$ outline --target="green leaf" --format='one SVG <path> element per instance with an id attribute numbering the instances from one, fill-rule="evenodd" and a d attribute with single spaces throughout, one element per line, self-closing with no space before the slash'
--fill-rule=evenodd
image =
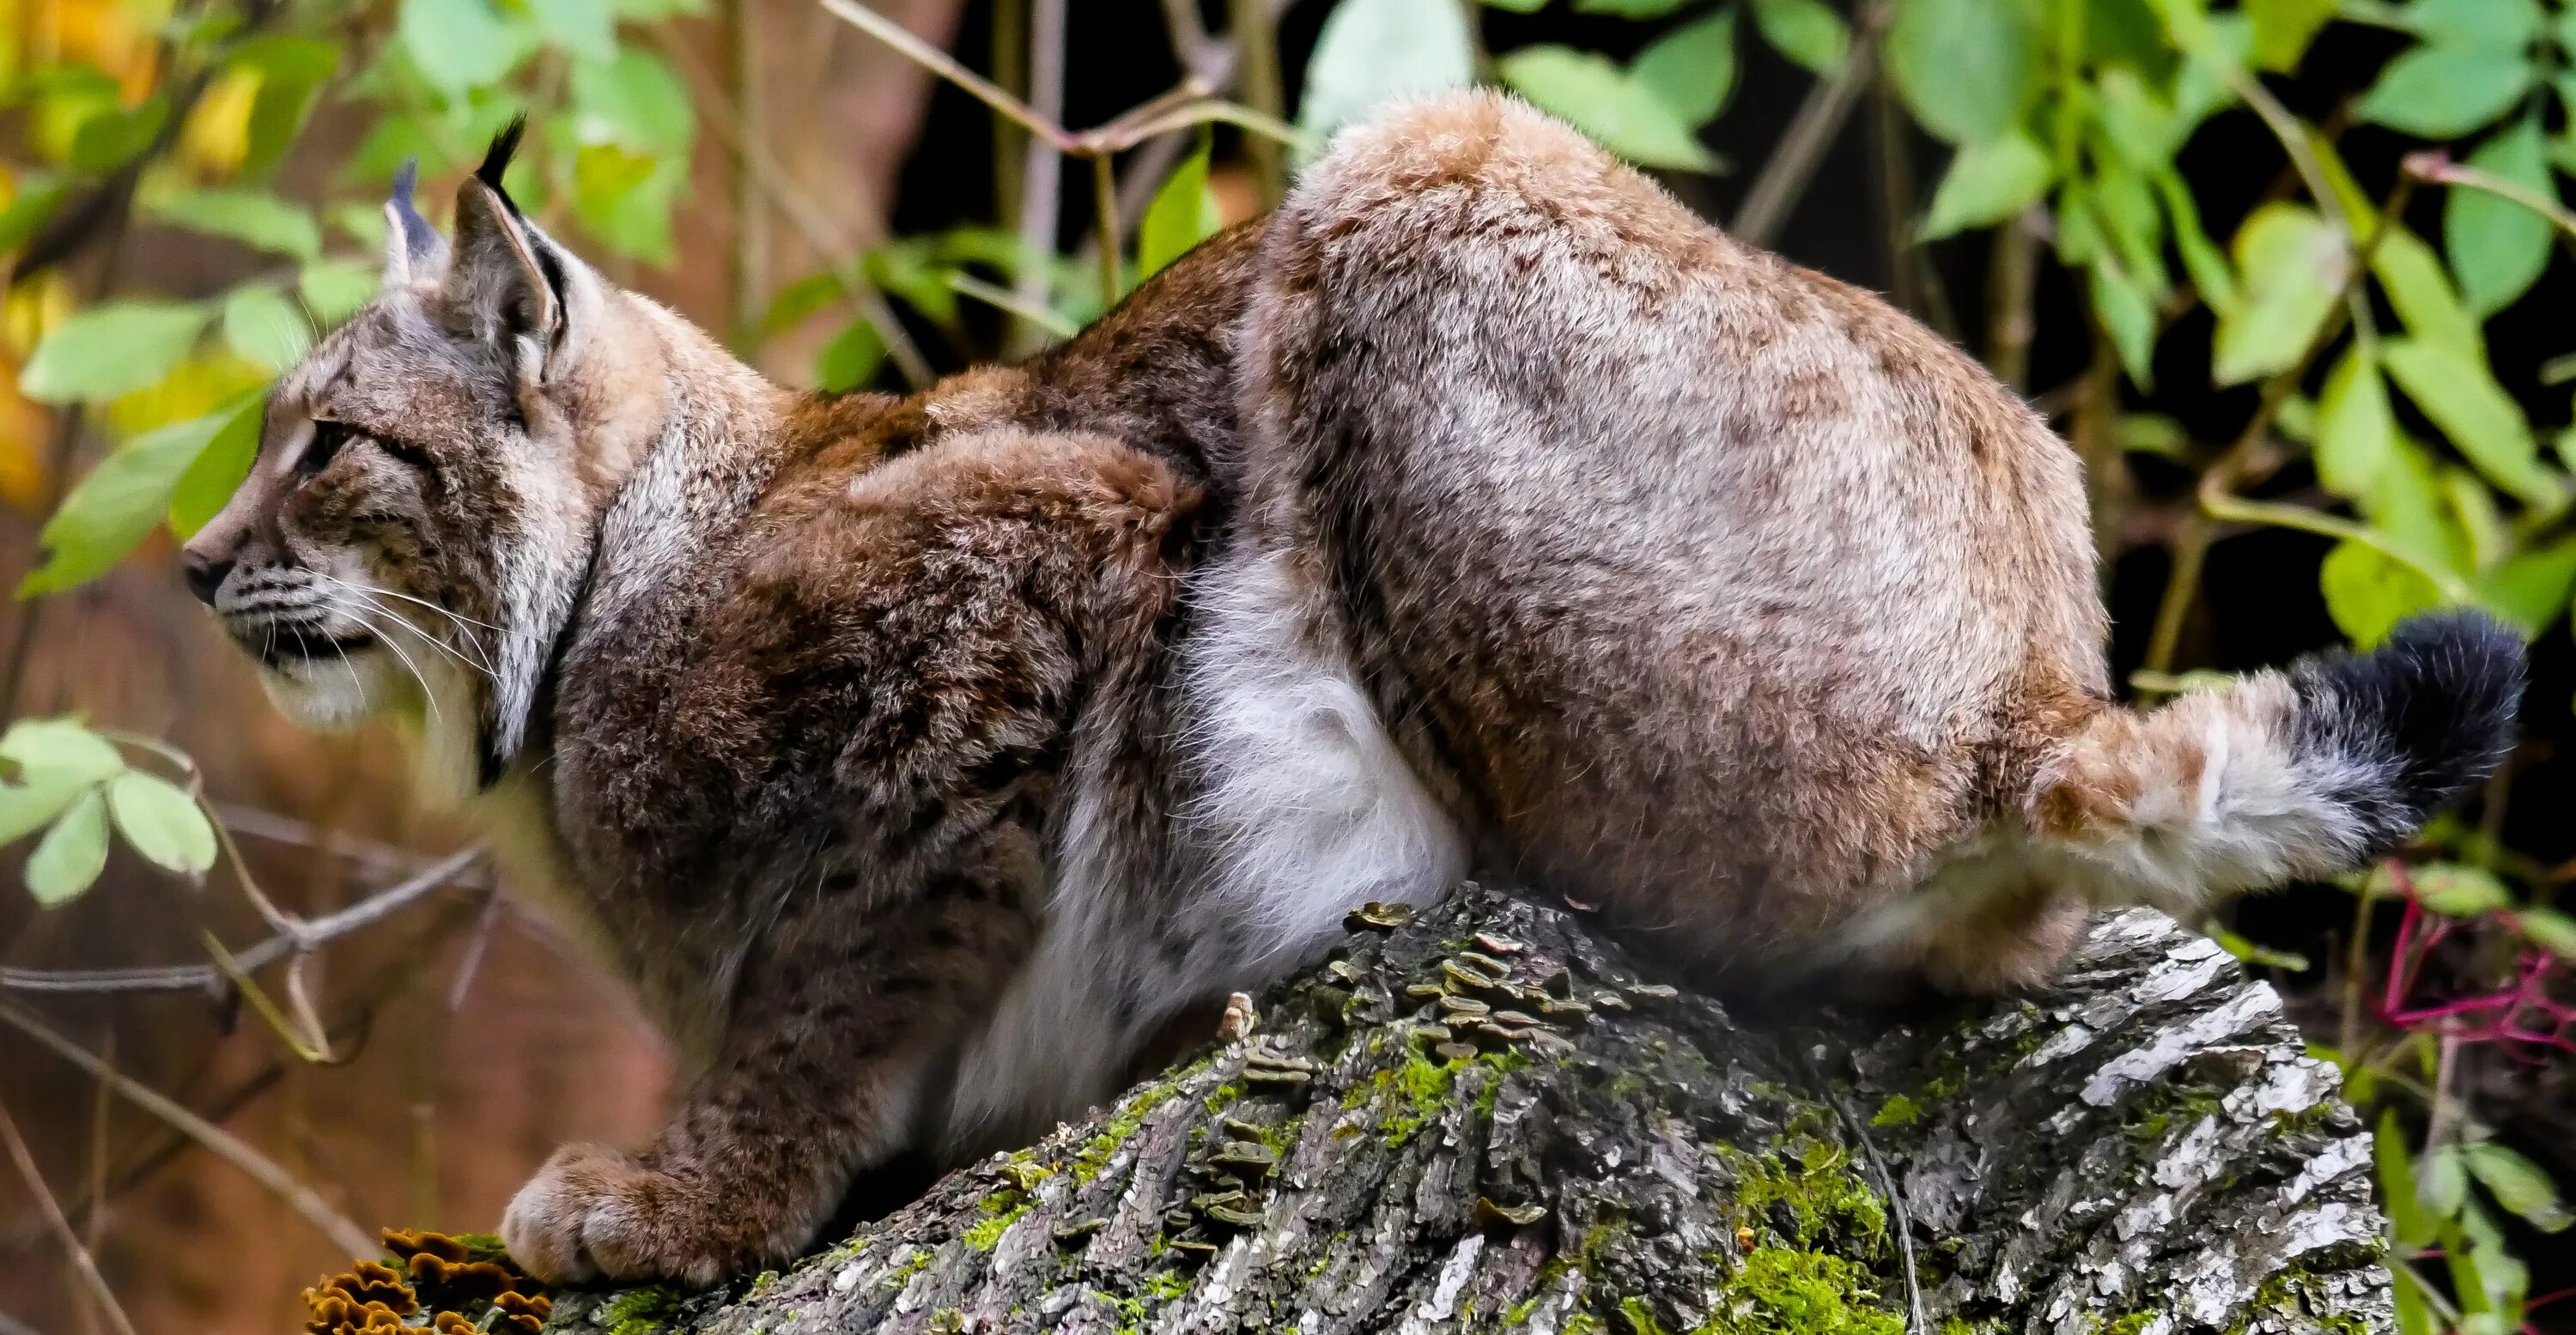
<path id="1" fill-rule="evenodd" d="M 4 209 L 0 209 L 0 252 L 16 251 L 53 218 L 69 194 L 69 183 L 58 177 L 30 173 L 19 178 L 15 195 Z"/>
<path id="2" fill-rule="evenodd" d="M 2464 136 L 2491 122 L 2521 101 L 2536 74 L 2527 56 L 2516 50 L 2469 46 L 2424 45 L 2408 50 L 2389 64 L 2359 104 L 2358 112 L 2366 120 L 2427 139 L 2450 139 Z"/>
<path id="3" fill-rule="evenodd" d="M 589 61 L 606 61 L 616 58 L 615 13 L 609 0 L 528 0 L 539 34 L 577 59 Z"/>
<path id="4" fill-rule="evenodd" d="M 95 881 L 104 866 L 107 850 L 106 804 L 96 789 L 89 789 L 75 798 L 32 850 L 24 867 L 25 885 L 39 904 L 48 908 L 59 907 L 84 893 Z"/>
<path id="5" fill-rule="evenodd" d="M 156 92 L 132 109 L 120 109 L 111 105 L 85 118 L 75 134 L 66 163 L 78 172 L 94 175 L 108 174 L 145 152 L 156 139 L 170 110 L 167 96 Z"/>
<path id="6" fill-rule="evenodd" d="M 380 280 L 378 271 L 371 267 L 347 261 L 326 259 L 305 265 L 298 275 L 298 293 L 315 322 L 325 327 L 334 326 L 361 308 L 374 297 Z"/>
<path id="7" fill-rule="evenodd" d="M 2519 51 L 2529 46 L 2539 35 L 2544 19 L 2538 0 L 2412 0 L 2394 13 L 2400 24 L 2431 44 L 2458 47 L 2478 47 Z"/>
<path id="8" fill-rule="evenodd" d="M 2423 1209 L 2436 1219 L 2452 1219 L 2459 1215 L 2467 1197 L 2467 1179 L 2465 1166 L 2457 1146 L 2443 1146 L 2428 1153 L 2418 1162 L 2418 1197 Z"/>
<path id="9" fill-rule="evenodd" d="M 2214 340 L 2213 375 L 2220 384 L 2237 384 L 2274 374 L 2297 364 L 2329 313 L 2343 284 L 2348 258 L 2341 237 L 2312 208 L 2277 202 L 2260 207 L 2247 220 L 2234 241 L 2236 269 L 2245 282 L 2238 308 L 2220 318 Z"/>
<path id="10" fill-rule="evenodd" d="M 312 346 L 312 334 L 302 310 L 278 289 L 262 284 L 249 284 L 237 289 L 224 303 L 221 324 L 227 346 L 237 355 L 272 372 L 280 372 L 296 364 Z"/>
<path id="11" fill-rule="evenodd" d="M 301 131 L 321 91 L 338 70 L 340 54 L 337 44 L 313 38 L 269 33 L 250 38 L 233 47 L 226 62 L 230 69 L 256 71 L 260 80 L 247 127 L 247 147 L 241 171 L 252 177 L 263 177 L 278 164 Z"/>
<path id="12" fill-rule="evenodd" d="M 705 0 L 613 0 L 616 13 L 620 19 L 647 23 L 674 16 L 690 16 L 703 14 L 706 10 Z"/>
<path id="13" fill-rule="evenodd" d="M 575 154 L 573 210 L 590 234 L 615 251 L 665 265 L 676 254 L 670 217 L 688 176 L 686 157 L 634 154 L 612 143 L 583 144 Z"/>
<path id="14" fill-rule="evenodd" d="M 1885 38 L 1885 56 L 1891 78 L 1925 130 L 1955 145 L 1985 142 L 2012 130 L 2039 95 L 2045 77 L 2042 48 L 2031 7 L 2008 0 L 1900 0 Z"/>
<path id="15" fill-rule="evenodd" d="M 1851 32 L 1842 17 L 1820 0 L 1752 0 L 1756 24 L 1765 41 L 1786 58 L 1818 75 L 1829 73 L 1841 64 L 1850 46 Z"/>
<path id="16" fill-rule="evenodd" d="M 214 865 L 217 848 L 215 834 L 200 805 L 185 791 L 156 775 L 131 769 L 111 782 L 107 790 L 108 807 L 118 829 L 135 852 L 168 871 L 200 876 Z"/>
<path id="17" fill-rule="evenodd" d="M 74 487 L 40 533 L 45 562 L 26 577 L 18 589 L 21 597 L 68 588 L 107 572 L 158 525 L 170 508 L 181 479 L 243 407 L 239 402 L 211 414 L 144 434 L 114 450 Z"/>
<path id="18" fill-rule="evenodd" d="M 2154 184 L 2164 206 L 2183 265 L 2204 300 L 2214 313 L 2222 316 L 2236 308 L 2239 294 L 2235 275 L 2224 254 L 2206 233 L 2196 203 L 2177 171 L 2167 168 L 2154 175 Z"/>
<path id="19" fill-rule="evenodd" d="M 2337 0 L 2246 0 L 2245 9 L 2253 24 L 2255 64 L 2262 69 L 2283 74 L 2295 69 L 2314 37 L 2334 15 Z"/>
<path id="20" fill-rule="evenodd" d="M 2493 874 L 2477 867 L 2448 863 L 2428 863 L 2411 868 L 2411 878 L 2417 900 L 2429 911 L 2455 917 L 2474 917 L 2513 907 L 2513 897 L 2502 881 Z"/>
<path id="21" fill-rule="evenodd" d="M 686 153 L 694 136 L 693 96 L 686 83 L 667 61 L 652 52 L 629 48 L 607 62 L 584 62 L 574 65 L 570 89 L 577 136 L 584 145 L 609 143 L 634 151 L 667 154 Z"/>
<path id="22" fill-rule="evenodd" d="M 222 509 L 248 473 L 256 457 L 262 427 L 264 403 L 258 395 L 245 396 L 213 438 L 182 474 L 171 498 L 167 518 L 170 528 L 183 540 L 193 536 Z"/>
<path id="23" fill-rule="evenodd" d="M 816 374 L 818 388 L 829 393 L 843 393 L 870 383 L 885 356 L 886 349 L 882 339 L 865 320 L 854 321 L 821 350 L 817 357 Z"/>
<path id="24" fill-rule="evenodd" d="M 1923 240 L 1937 239 L 1965 229 L 1995 225 L 2013 216 L 2042 197 L 2055 174 L 2053 158 L 2037 144 L 2017 132 L 1959 148 L 1936 191 L 1922 231 Z"/>
<path id="25" fill-rule="evenodd" d="M 2520 299 L 2548 265 L 2555 226 L 2550 219 L 2523 206 L 2481 190 L 2456 187 L 2447 193 L 2444 217 L 2444 245 L 2466 306 L 2480 316 L 2488 316 Z M 2538 119 L 2526 116 L 2493 135 L 2470 156 L 2468 164 L 2555 200 L 2556 192 Z"/>
<path id="26" fill-rule="evenodd" d="M 27 397 L 41 402 L 102 401 L 157 383 L 188 353 L 207 322 L 208 310 L 196 304 L 144 301 L 113 301 L 94 306 L 71 317 L 46 335 L 20 373 L 19 389 Z"/>
<path id="27" fill-rule="evenodd" d="M 2535 944 L 2566 960 L 2576 960 L 2576 919 L 2551 908 L 2536 907 L 2523 910 L 2517 915 L 2518 925 L 2525 936 Z"/>
<path id="28" fill-rule="evenodd" d="M 1340 0 L 1326 19 L 1308 61 L 1299 111 L 1299 126 L 1305 133 L 1299 157 L 1310 158 L 1336 129 L 1362 119 L 1383 102 L 1465 87 L 1474 81 L 1474 50 L 1465 7 L 1452 0 Z"/>
<path id="29" fill-rule="evenodd" d="M 772 298 L 762 318 L 761 329 L 764 336 L 772 336 L 794 327 L 843 298 L 843 289 L 840 276 L 828 270 L 804 276 L 780 288 Z"/>
<path id="30" fill-rule="evenodd" d="M 2459 355 L 2483 361 L 2486 354 L 2481 328 L 2456 292 L 2442 264 L 2425 242 L 2400 226 L 2382 236 L 2372 259 L 2372 271 L 2412 336 L 2419 341 L 2444 345 Z"/>
<path id="31" fill-rule="evenodd" d="M 1539 12 L 1547 4 L 1549 0 L 1481 0 L 1487 6 L 1511 12 L 1527 14 Z"/>
<path id="32" fill-rule="evenodd" d="M 2151 389 L 2153 351 L 2157 328 L 2157 309 L 2153 297 L 2123 272 L 2104 260 L 2091 265 L 2091 293 L 2094 310 L 2117 350 L 2126 375 L 2143 389 Z"/>
<path id="33" fill-rule="evenodd" d="M 2094 111 L 2101 135 L 2120 161 L 2140 173 L 2155 174 L 2167 172 L 2178 143 L 2177 127 L 2171 107 L 2132 70 L 2119 67 L 2103 70 L 2098 77 Z"/>
<path id="34" fill-rule="evenodd" d="M 1207 183 L 1211 136 L 1203 133 L 1192 151 L 1184 156 L 1157 190 L 1140 220 L 1138 235 L 1138 276 L 1140 281 L 1165 267 L 1222 228 L 1220 208 Z"/>
<path id="35" fill-rule="evenodd" d="M 13 842 L 50 824 L 80 795 L 93 789 L 94 783 L 75 781 L 61 774 L 39 774 L 22 783 L 0 783 L 0 844 Z"/>
<path id="36" fill-rule="evenodd" d="M 1697 171 L 1713 170 L 1717 162 L 1699 142 L 1693 129 L 1651 90 L 1602 56 L 1557 45 L 1536 45 L 1515 51 L 1496 62 L 1499 78 L 1538 107 L 1563 118 L 1612 151 L 1644 166 Z"/>
<path id="37" fill-rule="evenodd" d="M 1736 28 L 1738 11 L 1732 6 L 1671 30 L 1641 51 L 1630 65 L 1630 78 L 1653 93 L 1687 125 L 1704 126 L 1723 109 L 1737 78 Z"/>
<path id="38" fill-rule="evenodd" d="M 2400 1246 L 2419 1247 L 2430 1243 L 2435 1235 L 2434 1223 L 2422 1210 L 2418 1197 L 2416 1175 L 2403 1130 L 2393 1109 L 2382 1112 L 2373 1134 L 2373 1153 L 2375 1173 L 2396 1241 Z"/>
<path id="39" fill-rule="evenodd" d="M 30 782 L 41 780 L 65 782 L 78 786 L 96 784 L 125 771 L 125 761 L 114 745 L 74 718 L 25 718 L 12 723 L 0 738 L 0 755 L 18 767 L 20 778 Z"/>
<path id="40" fill-rule="evenodd" d="M 511 22 L 488 0 L 402 0 L 396 33 L 417 69 L 430 84 L 451 97 L 460 97 L 472 90 L 497 84 L 528 54 L 532 44 L 526 28 Z"/>
<path id="41" fill-rule="evenodd" d="M 2480 472 L 2508 492 L 2538 507 L 2553 508 L 2564 499 L 2557 481 L 2538 465 L 2538 444 L 2520 408 L 2495 380 L 2482 361 L 2463 356 L 2447 346 L 2408 338 L 2386 339 L 2380 350 L 2382 363 L 2400 388 Z"/>
<path id="42" fill-rule="evenodd" d="M 190 191 L 149 201 L 148 210 L 163 220 L 201 232 L 226 237 L 254 247 L 303 260 L 318 258 L 321 246 L 320 229 L 310 212 L 273 194 L 255 189 L 224 187 Z"/>
<path id="43" fill-rule="evenodd" d="M 2478 578 L 2477 589 L 2479 604 L 2521 628 L 2527 637 L 2536 637 L 2569 611 L 2570 595 L 2576 595 L 2576 538 L 2567 538 L 2549 546 L 2511 556 Z"/>
<path id="44" fill-rule="evenodd" d="M 2443 605 L 2440 588 L 2422 574 L 2368 546 L 2346 540 L 2331 550 L 2320 565 L 2319 582 L 2330 615 L 2340 630 L 2359 647 L 2368 648 L 2378 643 L 2405 617 Z"/>
<path id="45" fill-rule="evenodd" d="M 2500 1206 L 2546 1233 L 2561 1232 L 2576 1220 L 2557 1197 L 2555 1186 L 2546 1172 L 2523 1155 L 2497 1142 L 2483 1141 L 2464 1146 L 2467 1167 Z"/>
<path id="46" fill-rule="evenodd" d="M 2367 495 L 2394 452 L 2399 427 L 2372 348 L 2359 341 L 2348 347 L 2329 374 L 2319 397 L 2314 459 L 2320 483 L 2337 496 L 2357 498 Z"/>

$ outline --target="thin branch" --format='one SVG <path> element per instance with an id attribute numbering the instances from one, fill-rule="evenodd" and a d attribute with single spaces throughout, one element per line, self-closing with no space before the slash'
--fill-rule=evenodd
<path id="1" fill-rule="evenodd" d="M 123 1097 L 175 1127 L 279 1197 L 335 1245 L 350 1255 L 369 1255 L 375 1250 L 376 1241 L 258 1150 L 162 1094 L 104 1065 L 92 1054 L 53 1030 L 31 1013 L 13 1005 L 0 1002 L 0 1020 L 98 1078 L 110 1082 Z"/>
<path id="2" fill-rule="evenodd" d="M 4 1311 L 0 1311 L 0 1335 L 45 1335 L 41 1331 Z"/>
<path id="3" fill-rule="evenodd" d="M 760 173 L 748 153 L 736 152 L 728 179 L 728 201 L 734 227 L 728 257 L 732 337 L 737 346 L 749 349 L 759 336 L 765 294 L 769 287 L 769 224 Z M 765 97 L 762 83 L 758 0 L 722 0 L 719 10 L 727 56 L 725 88 L 743 144 L 764 143 Z"/>
<path id="4" fill-rule="evenodd" d="M 1871 76 L 1875 63 L 1877 41 L 1891 9 L 1890 0 L 1870 0 L 1858 16 L 1854 37 L 1841 65 L 1814 85 L 1745 198 L 1728 230 L 1751 245 L 1766 246 L 1778 235 Z"/>
<path id="5" fill-rule="evenodd" d="M 1013 292 L 960 271 L 952 271 L 947 278 L 947 285 L 954 291 L 993 306 L 1039 327 L 1058 339 L 1072 338 L 1080 330 L 1050 308 L 1021 302 Z"/>
<path id="6" fill-rule="evenodd" d="M 1039 105 L 1033 106 L 975 73 L 942 50 L 892 20 L 853 0 L 818 0 L 825 9 L 949 81 L 1060 151 L 1068 153 L 1075 151 L 1074 137 L 1061 126 L 1058 115 L 1040 110 L 1048 100 L 1039 90 L 1042 71 L 1032 70 L 1032 96 Z M 1034 51 L 1054 47 L 1060 61 L 1062 43 L 1045 41 L 1046 9 L 1055 9 L 1056 30 L 1060 35 L 1064 0 L 1037 0 L 1030 42 Z"/>
<path id="7" fill-rule="evenodd" d="M 0 1140 L 74 1267 L 92 1293 L 109 1325 L 121 1335 L 135 1335 L 134 1327 L 95 1262 L 91 1252 L 73 1228 L 47 1183 L 17 1126 L 4 1104 L 0 1104 Z"/>
<path id="8" fill-rule="evenodd" d="M 1994 376 L 2019 393 L 2028 391 L 2029 351 L 2036 329 L 2035 300 L 2039 238 L 2027 211 L 2009 219 L 1994 232 L 1988 284 L 1987 363 Z"/>
<path id="9" fill-rule="evenodd" d="M 1114 161 L 1109 153 L 1090 155 L 1096 227 L 1098 239 L 1097 260 L 1099 266 L 1103 309 L 1116 304 L 1122 295 L 1121 228 L 1116 196 Z"/>
<path id="10" fill-rule="evenodd" d="M 281 931 L 245 949 L 230 953 L 233 964 L 243 972 L 255 971 L 381 921 L 454 880 L 483 855 L 481 848 L 468 848 L 431 864 L 417 875 L 337 912 L 302 922 L 296 932 Z M 0 967 L 0 991 L 92 993 L 216 991 L 228 980 L 226 972 L 214 964 L 92 970 L 48 970 Z"/>

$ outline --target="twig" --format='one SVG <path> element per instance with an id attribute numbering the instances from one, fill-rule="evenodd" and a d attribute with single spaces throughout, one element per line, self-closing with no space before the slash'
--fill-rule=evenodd
<path id="1" fill-rule="evenodd" d="M 376 1241 L 258 1150 L 153 1089 L 105 1066 L 94 1056 L 18 1006 L 0 1002 L 0 1020 L 98 1078 L 108 1082 L 124 1097 L 176 1128 L 278 1196 L 334 1244 L 351 1255 L 371 1255 Z"/>
<path id="2" fill-rule="evenodd" d="M 41 1331 L 4 1311 L 0 1311 L 0 1335 L 45 1335 Z"/>
<path id="3" fill-rule="evenodd" d="M 1048 100 L 1039 90 L 1043 71 L 1031 70 L 1032 98 L 1038 105 L 1023 101 L 974 72 L 931 43 L 855 0 L 818 0 L 825 9 L 949 81 L 1065 154 L 1075 151 L 1073 136 L 1060 125 L 1057 114 L 1040 110 Z M 1062 32 L 1063 0 L 1037 0 L 1032 18 L 1031 47 L 1034 52 L 1051 48 L 1061 57 L 1061 41 L 1046 42 L 1047 10 L 1055 10 L 1055 32 Z"/>
<path id="4" fill-rule="evenodd" d="M 1025 303 L 1047 305 L 1048 281 L 1043 266 L 1031 262 L 1036 256 L 1056 254 L 1061 201 L 1063 156 L 1072 149 L 1071 138 L 1061 126 L 1068 0 L 1030 0 L 1028 52 L 1029 105 L 1025 107 L 1032 129 L 1020 172 L 1021 192 L 1015 230 L 1023 263 L 1013 277 L 1013 296 Z M 1036 327 L 1024 322 L 1011 329 L 1006 344 L 1016 354 L 1034 350 Z M 1104 305 L 1117 300 L 1114 281 L 1101 294 Z M 824 0 L 828 7 L 840 5 L 844 0 Z"/>
<path id="5" fill-rule="evenodd" d="M 337 912 L 302 922 L 298 932 L 280 932 L 231 955 L 232 963 L 245 973 L 256 970 L 374 924 L 450 882 L 481 856 L 480 848 L 468 848 L 431 864 L 417 875 Z M 107 993 L 215 990 L 228 980 L 226 972 L 214 964 L 90 970 L 42 970 L 0 966 L 0 991 L 71 993 Z"/>
<path id="6" fill-rule="evenodd" d="M 1097 239 L 1097 260 L 1100 272 L 1102 303 L 1104 309 L 1117 303 L 1122 294 L 1121 229 L 1117 200 L 1113 157 L 1106 152 L 1090 156 Z"/>
<path id="7" fill-rule="evenodd" d="M 1924 1309 L 1918 1275 L 1910 1209 L 1862 1120 L 1813 1062 L 1806 1062 L 1811 1076 L 1860 1145 L 1892 1213 L 1906 1285 L 1908 1304 L 1908 1335 L 1929 1335 L 1931 1328 Z"/>
<path id="8" fill-rule="evenodd" d="M 91 1252 L 74 1229 L 41 1174 L 38 1165 L 4 1104 L 0 1104 L 0 1140 L 78 1273 L 90 1289 L 109 1325 L 122 1335 L 135 1335 L 134 1328 L 95 1262 Z"/>
<path id="9" fill-rule="evenodd" d="M 446 999 L 446 1011 L 451 1016 L 460 1011 L 479 970 L 504 909 L 504 902 L 497 890 L 488 892 L 473 935 L 469 940 L 465 956 L 460 962 Z"/>
<path id="10" fill-rule="evenodd" d="M 2476 190 L 2501 198 L 2543 217 L 2568 235 L 2576 237 L 2576 216 L 2556 200 L 2525 185 L 2470 166 L 2456 164 L 2441 150 L 2426 150 L 2408 155 L 2401 163 L 2401 172 L 2413 179 Z"/>
<path id="11" fill-rule="evenodd" d="M 1768 246 L 1785 223 L 1873 72 L 1878 37 L 1890 13 L 1890 0 L 1871 0 L 1858 15 L 1854 37 L 1841 65 L 1811 89 L 1735 216 L 1728 231 L 1752 245 Z"/>

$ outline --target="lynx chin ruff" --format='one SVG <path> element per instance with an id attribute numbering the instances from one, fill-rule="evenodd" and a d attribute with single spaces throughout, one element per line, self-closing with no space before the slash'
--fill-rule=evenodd
<path id="1" fill-rule="evenodd" d="M 2522 666 L 2519 640 L 2473 615 L 2413 622 L 2369 655 L 2327 657 L 2135 714 L 2110 702 L 2083 489 L 2072 452 L 1972 361 L 1871 296 L 1725 238 L 1567 129 L 1508 99 L 1470 94 L 1409 106 L 1341 136 L 1277 214 L 1214 238 L 1061 349 L 910 395 L 818 398 L 775 389 L 670 312 L 611 285 L 518 212 L 498 184 L 514 135 L 462 187 L 444 240 L 396 193 L 383 294 L 278 384 L 251 479 L 187 551 L 188 573 L 290 714 L 321 727 L 389 714 L 417 732 L 424 785 L 479 812 L 527 894 L 634 987 L 692 1074 L 665 1131 L 641 1151 L 568 1146 L 514 1200 L 503 1228 L 514 1253 L 539 1276 L 708 1279 L 780 1261 L 805 1245 L 858 1171 L 910 1146 L 953 1159 L 1023 1138 L 1113 1092 L 1164 1027 L 1315 956 L 1361 900 L 1426 902 L 1474 864 L 1579 898 L 1678 963 L 1749 983 L 1897 976 L 1974 992 L 2045 980 L 2093 907 L 2145 903 L 2189 916 L 2209 897 L 2344 869 L 2397 844 L 2504 755 Z"/>

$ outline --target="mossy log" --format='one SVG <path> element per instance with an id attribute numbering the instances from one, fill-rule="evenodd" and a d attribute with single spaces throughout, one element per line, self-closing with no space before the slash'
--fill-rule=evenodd
<path id="1" fill-rule="evenodd" d="M 2308 1056 L 2273 994 L 2207 941 L 2143 911 L 2106 917 L 2061 986 L 2040 998 L 1867 1015 L 1803 1007 L 1755 1020 L 1656 982 L 1573 915 L 1470 886 L 1416 921 L 1361 922 L 1335 957 L 1261 999 L 1256 1026 L 1032 1148 L 953 1172 L 914 1203 L 790 1269 L 707 1294 L 646 1290 L 559 1295 L 547 1332 L 857 1335 L 862 1332 L 1298 1332 L 1777 1333 L 2386 1331 L 2393 1325 L 2365 1132 L 2338 1097 L 2335 1071 Z"/>

